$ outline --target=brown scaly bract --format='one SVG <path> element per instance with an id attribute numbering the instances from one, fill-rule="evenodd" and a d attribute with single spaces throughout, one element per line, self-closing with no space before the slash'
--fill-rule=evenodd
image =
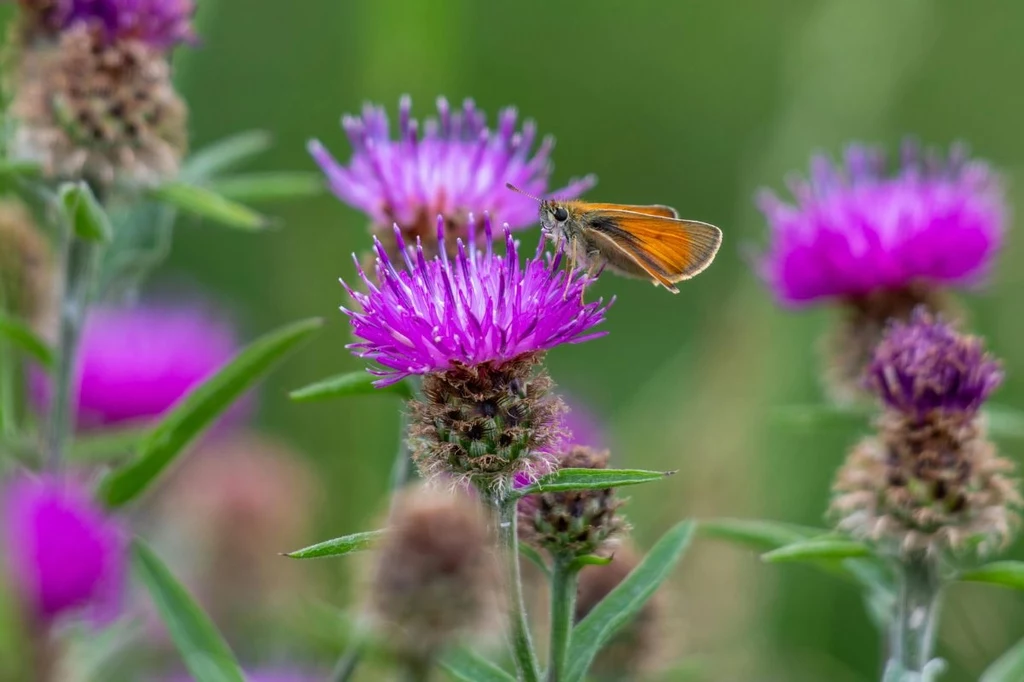
<path id="1" fill-rule="evenodd" d="M 540 493 L 528 496 L 519 502 L 520 529 L 523 541 L 557 556 L 582 556 L 610 549 L 619 536 L 625 532 L 627 525 L 617 511 L 623 504 L 611 488 L 596 490 L 580 490 L 561 492 Z M 587 447 L 577 446 L 559 458 L 559 468 L 575 468 L 606 469 L 610 454 L 606 451 L 599 452 Z"/>
<path id="2" fill-rule="evenodd" d="M 560 418 L 565 409 L 561 399 L 552 393 L 552 381 L 544 369 L 537 370 L 542 355 L 530 352 L 500 365 L 486 363 L 472 367 L 460 366 L 448 371 L 425 375 L 423 382 L 423 400 L 412 401 L 411 451 L 419 468 L 427 477 L 443 473 L 470 480 L 479 488 L 486 490 L 510 486 L 516 474 L 533 470 L 540 461 L 540 455 L 561 437 Z"/>
<path id="3" fill-rule="evenodd" d="M 134 185 L 148 186 L 175 175 L 186 147 L 186 107 L 171 85 L 169 65 L 163 53 L 136 40 L 122 40 L 106 44 L 97 30 L 81 25 L 65 32 L 56 45 L 27 48 L 20 60 L 11 112 L 19 124 L 10 148 L 13 157 L 39 163 L 47 176 L 59 178 L 85 178 L 105 186 L 119 181 Z"/>
<path id="4" fill-rule="evenodd" d="M 408 662 L 429 661 L 460 640 L 484 638 L 499 626 L 502 610 L 500 597 L 502 582 L 487 518 L 481 505 L 464 495 L 421 487 L 401 492 L 393 508 L 386 535 L 375 551 L 367 588 L 369 617 L 383 643 Z"/>

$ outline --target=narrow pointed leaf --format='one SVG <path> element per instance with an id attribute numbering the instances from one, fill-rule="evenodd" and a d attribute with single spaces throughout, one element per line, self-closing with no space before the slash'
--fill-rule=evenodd
<path id="1" fill-rule="evenodd" d="M 230 200 L 206 188 L 175 181 L 163 184 L 151 190 L 152 197 L 174 207 L 191 214 L 214 221 L 226 226 L 251 231 L 261 230 L 269 225 L 268 220 L 262 215 L 243 205 Z"/>
<path id="2" fill-rule="evenodd" d="M 694 524 L 690 521 L 684 521 L 669 530 L 654 546 L 639 565 L 588 614 L 573 630 L 569 654 L 569 664 L 566 682 L 582 682 L 598 651 L 605 646 L 618 631 L 636 616 L 662 583 L 667 579 L 687 548 L 694 532 Z"/>
<path id="3" fill-rule="evenodd" d="M 183 179 L 194 182 L 200 182 L 211 178 L 223 171 L 236 166 L 248 159 L 269 149 L 271 145 L 271 135 L 262 131 L 249 131 L 238 134 L 217 142 L 196 152 L 185 163 L 181 173 Z"/>
<path id="4" fill-rule="evenodd" d="M 289 325 L 258 339 L 243 350 L 213 376 L 182 398 L 140 444 L 136 459 L 107 475 L 100 484 L 99 498 L 112 507 L 121 506 L 141 494 L 173 460 L 182 451 L 207 428 L 234 402 L 289 353 L 321 327 L 321 319 L 309 319 Z"/>
<path id="5" fill-rule="evenodd" d="M 245 174 L 216 180 L 209 183 L 208 188 L 221 196 L 234 201 L 251 202 L 305 198 L 318 196 L 325 190 L 325 183 L 322 174 L 309 172 L 269 172 Z"/>
<path id="6" fill-rule="evenodd" d="M 660 480 L 675 473 L 641 470 L 609 469 L 564 468 L 543 477 L 529 485 L 514 491 L 512 496 L 520 497 L 534 493 L 602 489 L 635 485 Z"/>
<path id="7" fill-rule="evenodd" d="M 441 667 L 448 673 L 451 678 L 460 682 L 515 682 L 516 678 L 493 663 L 466 649 L 460 648 L 446 655 L 441 661 Z"/>
<path id="8" fill-rule="evenodd" d="M 777 522 L 752 519 L 727 519 L 702 520 L 698 526 L 699 533 L 707 537 L 724 540 L 751 547 L 764 552 L 826 534 L 828 530 Z"/>
<path id="9" fill-rule="evenodd" d="M 769 563 L 800 562 L 812 562 L 826 560 L 839 560 L 872 556 L 870 548 L 862 543 L 842 539 L 822 538 L 803 541 L 784 546 L 762 555 L 762 560 Z"/>
<path id="10" fill-rule="evenodd" d="M 963 572 L 957 578 L 962 581 L 986 583 L 1018 590 L 1024 590 L 1024 562 L 1016 561 L 999 561 L 984 565 L 978 568 Z"/>
<path id="11" fill-rule="evenodd" d="M 198 682 L 245 682 L 245 677 L 230 648 L 211 622 L 157 556 L 137 539 L 133 547 L 133 570 L 149 593 L 160 616 L 194 680 Z"/>
<path id="12" fill-rule="evenodd" d="M 76 236 L 81 239 L 92 242 L 103 243 L 109 242 L 113 236 L 113 228 L 109 218 L 85 182 L 80 182 L 72 184 L 65 184 L 60 191 L 60 198 L 63 209 L 67 218 L 70 222 Z"/>
<path id="13" fill-rule="evenodd" d="M 4 337 L 16 347 L 23 351 L 47 369 L 52 369 L 55 359 L 53 349 L 27 325 L 23 322 L 0 311 L 0 336 Z"/>
<path id="14" fill-rule="evenodd" d="M 365 550 L 384 535 L 385 530 L 377 530 L 352 534 L 329 540 L 298 550 L 283 555 L 290 558 L 301 559 L 321 558 L 344 555 Z"/>
<path id="15" fill-rule="evenodd" d="M 1024 639 L 1023 639 L 1008 650 L 986 669 L 980 678 L 978 682 L 1019 682 L 1024 679 Z"/>
<path id="16" fill-rule="evenodd" d="M 380 394 L 395 394 L 405 399 L 410 399 L 414 396 L 408 381 L 401 381 L 382 388 L 374 387 L 373 382 L 378 379 L 365 371 L 358 371 L 334 376 L 293 391 L 288 396 L 293 400 L 299 402 L 309 402 L 361 395 Z"/>

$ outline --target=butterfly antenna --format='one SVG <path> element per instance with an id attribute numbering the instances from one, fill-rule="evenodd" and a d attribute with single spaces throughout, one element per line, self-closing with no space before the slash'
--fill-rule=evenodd
<path id="1" fill-rule="evenodd" d="M 509 182 L 506 182 L 506 188 L 527 197 L 539 203 L 541 203 L 540 199 L 522 190 L 516 186 Z"/>

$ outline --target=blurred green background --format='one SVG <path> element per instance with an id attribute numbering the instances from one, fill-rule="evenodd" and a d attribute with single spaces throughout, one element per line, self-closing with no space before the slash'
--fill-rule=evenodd
<path id="1" fill-rule="evenodd" d="M 750 200 L 759 186 L 781 187 L 787 172 L 804 169 L 813 150 L 839 151 L 848 140 L 877 141 L 892 147 L 908 132 L 939 146 L 960 139 L 1005 171 L 1014 203 L 1024 200 L 1016 180 L 1024 171 L 1023 3 L 870 0 L 584 3 L 406 0 L 387 2 L 320 0 L 199 0 L 202 45 L 177 56 L 182 89 L 191 106 L 194 148 L 245 128 L 272 130 L 277 144 L 257 168 L 313 170 L 304 143 L 317 136 L 342 160 L 350 151 L 337 122 L 367 100 L 395 107 L 401 93 L 412 94 L 415 116 L 429 116 L 440 93 L 455 102 L 471 96 L 492 118 L 509 103 L 557 138 L 554 184 L 593 171 L 601 181 L 589 196 L 607 201 L 673 204 L 686 216 L 722 225 L 727 241 L 713 268 L 672 296 L 643 283 L 605 276 L 597 291 L 619 297 L 607 321 L 609 337 L 549 355 L 555 381 L 606 419 L 619 464 L 681 470 L 658 488 L 637 489 L 628 510 L 641 545 L 648 545 L 679 517 L 751 516 L 820 525 L 834 471 L 863 426 L 849 420 L 799 426 L 778 417 L 779 406 L 819 401 L 816 341 L 830 322 L 828 310 L 781 311 L 753 275 L 743 253 L 763 243 L 765 227 Z M 385 397 L 310 405 L 289 404 L 285 391 L 331 374 L 361 367 L 343 347 L 349 339 L 337 277 L 352 277 L 351 253 L 368 247 L 364 217 L 327 194 L 304 204 L 274 207 L 287 228 L 256 236 L 183 223 L 167 271 L 184 274 L 238 307 L 250 335 L 303 316 L 326 316 L 329 328 L 270 380 L 264 390 L 260 426 L 290 442 L 317 467 L 324 490 L 317 513 L 320 538 L 368 528 L 381 509 L 397 434 L 396 403 Z M 854 589 L 803 567 L 762 566 L 755 554 L 702 539 L 690 551 L 673 585 L 674 654 L 699 664 L 699 680 L 849 681 L 879 679 L 879 642 Z M 991 589 L 955 586 L 946 605 L 940 652 L 952 665 L 947 680 L 969 680 L 1024 632 L 1024 597 Z M 1012 231 L 991 285 L 965 298 L 973 323 L 1009 367 L 1000 402 L 1024 407 L 1024 249 Z M 346 565 L 316 566 L 339 586 L 327 596 L 336 604 L 345 599 Z M 1024 445 L 1020 440 L 1001 443 L 1014 456 Z"/>

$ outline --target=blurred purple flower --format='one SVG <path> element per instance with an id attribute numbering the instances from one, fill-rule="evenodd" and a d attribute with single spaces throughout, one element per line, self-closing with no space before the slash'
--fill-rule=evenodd
<path id="1" fill-rule="evenodd" d="M 494 254 L 490 221 L 484 218 L 485 246 L 479 248 L 471 231 L 469 250 L 459 239 L 457 257 L 449 259 L 444 252 L 428 261 L 419 246 L 415 253 L 406 249 L 396 225 L 395 231 L 405 260 L 405 271 L 396 270 L 380 241 L 375 239 L 377 284 L 356 264 L 369 293 L 362 293 L 342 283 L 362 311 L 342 309 L 350 318 L 354 335 L 364 340 L 348 346 L 360 357 L 373 359 L 386 369 L 369 371 L 380 376 L 379 386 L 389 385 L 413 374 L 423 374 L 493 362 L 500 364 L 526 354 L 547 350 L 564 343 L 579 343 L 605 334 L 589 331 L 603 320 L 608 306 L 601 300 L 585 304 L 582 299 L 584 289 L 593 280 L 577 269 L 566 273 L 559 269 L 562 253 L 550 258 L 543 256 L 543 241 L 535 254 L 522 265 L 508 226 L 504 229 L 506 254 Z M 438 220 L 439 234 L 444 225 Z"/>
<path id="2" fill-rule="evenodd" d="M 310 142 L 309 150 L 327 177 L 331 189 L 343 201 L 367 213 L 375 224 L 386 231 L 396 221 L 407 235 L 420 233 L 429 238 L 434 218 L 441 213 L 456 229 L 452 236 L 464 236 L 468 215 L 489 212 L 497 223 L 506 223 L 514 230 L 537 222 L 539 205 L 533 199 L 505 188 L 508 181 L 535 197 L 547 196 L 551 164 L 549 158 L 554 139 L 547 137 L 531 157 L 537 126 L 528 120 L 516 131 L 517 110 L 510 108 L 501 111 L 495 132 L 487 127 L 485 114 L 477 109 L 471 100 L 466 100 L 461 110 L 452 111 L 444 97 L 437 100 L 438 118 L 420 122 L 411 117 L 411 100 L 407 95 L 400 100 L 398 139 L 391 139 L 389 120 L 383 107 L 365 106 L 361 117 L 345 116 L 341 121 L 354 150 L 349 166 L 340 165 L 317 139 Z M 593 177 L 572 182 L 555 194 L 572 199 L 595 184 Z"/>
<path id="3" fill-rule="evenodd" d="M 599 449 L 606 448 L 607 439 L 604 430 L 604 425 L 596 414 L 591 411 L 586 405 L 573 397 L 563 394 L 562 397 L 568 408 L 567 412 L 562 416 L 562 427 L 566 432 L 563 445 L 566 449 L 572 445 L 581 445 Z"/>
<path id="4" fill-rule="evenodd" d="M 233 326 L 211 309 L 186 303 L 160 303 L 127 308 L 99 307 L 91 312 L 85 325 L 79 356 L 78 428 L 82 429 L 121 424 L 158 417 L 193 388 L 234 356 L 238 346 Z M 40 370 L 32 374 L 32 397 L 37 409 L 44 412 L 49 403 L 49 380 Z M 229 420 L 242 420 L 248 410 L 248 402 L 244 400 L 235 405 L 228 414 Z"/>
<path id="5" fill-rule="evenodd" d="M 45 0 L 22 0 L 22 4 L 32 11 L 43 11 L 44 22 L 51 31 L 62 32 L 78 24 L 88 24 L 102 29 L 107 40 L 136 39 L 158 49 L 169 49 L 181 43 L 195 41 L 192 23 L 195 7 L 193 0 Z"/>
<path id="6" fill-rule="evenodd" d="M 1000 363 L 987 353 L 980 338 L 957 333 L 952 326 L 934 318 L 920 307 L 908 323 L 893 321 L 877 349 L 867 372 L 867 383 L 889 408 L 919 419 L 926 417 L 930 412 L 958 413 L 966 417 L 973 417 L 987 398 L 1001 383 L 1003 374 Z"/>
<path id="7" fill-rule="evenodd" d="M 791 182 L 795 204 L 786 203 L 769 191 L 762 191 L 758 203 L 771 228 L 770 249 L 760 259 L 759 270 L 782 303 L 794 305 L 831 297 L 860 297 L 879 290 L 903 290 L 915 283 L 957 285 L 972 283 L 986 274 L 1001 244 L 1007 210 L 1000 182 L 986 163 L 969 159 L 962 147 L 954 147 L 946 160 L 934 154 L 923 154 L 916 145 L 905 143 L 901 168 L 894 173 L 886 174 L 886 155 L 879 149 L 855 145 L 848 147 L 843 164 L 834 165 L 821 155 L 812 160 L 810 178 Z"/>
<path id="8" fill-rule="evenodd" d="M 126 575 L 128 534 L 119 522 L 107 516 L 92 500 L 88 490 L 77 482 L 52 476 L 37 478 L 22 476 L 8 484 L 3 501 L 4 552 L 10 576 L 23 603 L 40 622 L 48 623 L 59 616 L 75 611 L 85 611 L 100 623 L 116 617 L 120 608 Z"/>

